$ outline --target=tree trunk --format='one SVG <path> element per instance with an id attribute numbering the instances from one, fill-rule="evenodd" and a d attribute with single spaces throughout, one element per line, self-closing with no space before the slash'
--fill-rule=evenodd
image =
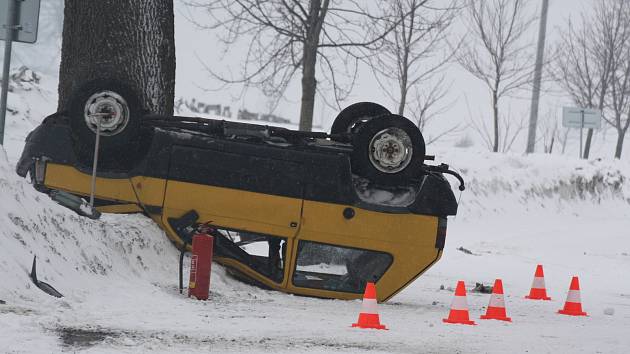
<path id="1" fill-rule="evenodd" d="M 301 103 L 300 122 L 299 129 L 303 131 L 311 131 L 312 127 L 316 89 L 316 84 L 315 69 L 317 54 L 317 47 L 312 48 L 305 44 L 302 83 L 302 96 Z"/>
<path id="2" fill-rule="evenodd" d="M 404 111 L 405 109 L 407 92 L 406 85 L 406 79 L 404 83 L 405 87 L 403 89 L 402 85 L 404 84 L 401 84 L 401 96 L 397 114 L 401 116 L 404 116 Z"/>
<path id="3" fill-rule="evenodd" d="M 586 141 L 584 147 L 583 155 L 583 159 L 588 159 L 590 154 L 590 150 L 592 139 L 593 133 L 593 129 L 588 129 Z M 599 97 L 599 102 L 597 107 L 602 113 L 605 104 L 605 100 L 607 93 L 607 83 L 602 85 L 601 91 Z M 593 108 L 590 99 L 588 103 L 588 108 Z"/>
<path id="4" fill-rule="evenodd" d="M 588 129 L 586 140 L 584 145 L 583 158 L 584 159 L 589 159 L 590 149 L 593 133 L 593 129 Z"/>
<path id="5" fill-rule="evenodd" d="M 492 99 L 493 109 L 494 142 L 493 143 L 493 152 L 498 152 L 499 150 L 499 123 L 498 100 L 498 96 L 496 91 L 493 91 Z"/>
<path id="6" fill-rule="evenodd" d="M 320 37 L 321 32 L 328 9 L 329 4 L 329 0 L 314 0 L 310 0 L 308 22 L 306 39 L 303 44 L 302 88 L 301 108 L 299 129 L 303 131 L 311 131 L 312 127 L 315 98 L 317 81 L 316 80 L 316 67 Z"/>
<path id="7" fill-rule="evenodd" d="M 627 131 L 623 129 L 618 129 L 618 137 L 616 146 L 615 151 L 615 158 L 620 159 L 621 157 L 623 146 L 625 135 Z"/>
<path id="8" fill-rule="evenodd" d="M 404 113 L 406 104 L 406 100 L 408 92 L 408 74 L 409 66 L 408 62 L 409 52 L 408 46 L 405 46 L 402 62 L 403 69 L 402 72 L 400 84 L 400 100 L 398 110 L 398 115 L 404 116 Z"/>
<path id="9" fill-rule="evenodd" d="M 86 82 L 99 78 L 115 79 L 124 82 L 138 93 L 140 102 L 144 109 L 151 113 L 173 115 L 175 76 L 174 19 L 173 8 L 173 0 L 102 0 L 96 1 L 74 0 L 65 0 L 62 53 L 59 82 L 59 110 L 66 109 L 73 91 Z"/>

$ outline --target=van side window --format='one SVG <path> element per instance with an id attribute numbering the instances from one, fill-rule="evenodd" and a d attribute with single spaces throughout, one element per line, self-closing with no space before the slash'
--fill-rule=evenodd
<path id="1" fill-rule="evenodd" d="M 335 291 L 355 293 L 362 293 L 367 282 L 377 282 L 382 276 L 393 261 L 392 255 L 386 253 L 368 250 L 335 246 L 331 245 L 308 241 L 300 241 L 298 245 L 298 252 L 296 266 L 292 281 L 295 286 Z"/>
<path id="2" fill-rule="evenodd" d="M 221 229 L 214 229 L 211 235 L 215 236 L 215 242 L 222 246 L 215 248 L 215 256 L 232 258 L 244 264 L 257 272 L 262 274 L 270 278 L 277 283 L 281 283 L 284 276 L 284 267 L 286 251 L 286 239 L 267 235 L 242 231 L 236 231 Z"/>

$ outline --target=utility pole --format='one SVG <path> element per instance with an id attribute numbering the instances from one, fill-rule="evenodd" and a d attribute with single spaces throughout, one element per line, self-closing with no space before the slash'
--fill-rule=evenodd
<path id="1" fill-rule="evenodd" d="M 539 106 L 540 90 L 542 74 L 544 48 L 545 44 L 546 30 L 548 7 L 548 0 L 543 0 L 540 22 L 537 49 L 534 78 L 530 114 L 530 120 L 528 132 L 528 138 L 527 142 L 526 153 L 533 153 L 535 149 L 536 135 L 538 115 Z"/>
<path id="2" fill-rule="evenodd" d="M 14 35 L 16 29 L 16 1 L 12 0 L 8 0 L 8 7 L 6 23 L 4 30 L 6 31 L 5 40 L 5 46 L 3 62 L 2 88 L 0 96 L 0 145 L 4 145 L 4 135 L 5 121 L 7 106 L 7 100 L 9 80 L 10 63 L 11 59 L 13 35 Z"/>

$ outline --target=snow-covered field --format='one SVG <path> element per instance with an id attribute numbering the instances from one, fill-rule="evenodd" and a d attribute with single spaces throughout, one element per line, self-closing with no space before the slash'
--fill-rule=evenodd
<path id="1" fill-rule="evenodd" d="M 349 327 L 357 319 L 361 302 L 313 299 L 262 290 L 232 280 L 218 264 L 213 266 L 210 301 L 198 302 L 177 293 L 177 253 L 157 226 L 143 216 L 106 215 L 98 222 L 83 218 L 57 205 L 14 174 L 14 164 L 21 150 L 23 137 L 41 118 L 38 111 L 55 104 L 40 86 L 26 93 L 18 90 L 11 101 L 23 111 L 9 118 L 6 152 L 0 147 L 0 301 L 0 353 L 47 353 L 70 352 L 92 353 L 183 352 L 380 353 L 628 353 L 630 344 L 630 162 L 604 160 L 582 161 L 565 156 L 500 154 L 432 146 L 428 151 L 460 171 L 468 182 L 468 189 L 462 194 L 459 216 L 450 219 L 445 254 L 440 262 L 393 299 L 379 307 L 382 322 L 389 327 L 389 331 L 363 330 Z M 478 326 L 446 325 L 441 320 L 447 316 L 456 280 L 465 280 L 469 290 L 477 281 L 490 285 L 498 277 L 503 279 L 508 314 L 514 323 L 478 320 L 489 300 L 489 295 L 468 293 L 471 314 Z M 589 317 L 572 317 L 555 314 L 563 305 L 572 274 L 580 276 L 583 306 Z M 547 288 L 553 301 L 525 301 L 537 263 L 545 265 Z M 38 276 L 65 295 L 62 299 L 51 298 L 35 287 L 28 278 L 33 255 L 38 255 Z M 472 251 L 472 255 L 460 251 L 459 247 Z M 40 94 L 43 104 L 33 101 Z"/>

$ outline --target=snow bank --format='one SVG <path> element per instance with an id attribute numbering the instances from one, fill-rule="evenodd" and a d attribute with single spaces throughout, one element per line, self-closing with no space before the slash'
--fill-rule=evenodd
<path id="1" fill-rule="evenodd" d="M 458 217 L 478 217 L 482 215 L 535 211 L 542 209 L 556 213 L 575 213 L 586 207 L 606 205 L 630 208 L 630 165 L 628 161 L 596 159 L 588 161 L 561 155 L 535 154 L 530 155 L 506 154 L 498 154 L 482 151 L 455 148 L 448 150 L 438 150 L 436 160 L 447 163 L 464 177 L 467 189 L 461 195 L 459 213 Z M 454 188 L 458 185 L 456 180 L 450 179 Z"/>
<path id="2" fill-rule="evenodd" d="M 167 274 L 176 274 L 164 258 L 176 259 L 177 255 L 161 231 L 151 220 L 139 215 L 122 216 L 106 215 L 102 220 L 96 221 L 81 217 L 53 202 L 49 197 L 34 190 L 31 185 L 17 176 L 12 165 L 8 162 L 4 150 L 0 148 L 0 223 L 0 251 L 0 273 L 2 277 L 0 285 L 0 298 L 7 300 L 19 298 L 28 301 L 48 300 L 46 295 L 32 285 L 28 277 L 34 254 L 38 256 L 38 277 L 51 284 L 71 299 L 75 299 L 82 290 L 101 286 L 113 280 L 138 278 L 148 282 L 160 280 Z"/>

